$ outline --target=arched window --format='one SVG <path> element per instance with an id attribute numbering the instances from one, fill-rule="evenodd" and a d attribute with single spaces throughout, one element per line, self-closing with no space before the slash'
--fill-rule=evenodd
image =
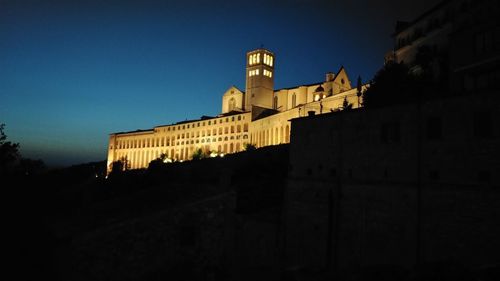
<path id="1" fill-rule="evenodd" d="M 275 111 L 278 107 L 278 98 L 276 95 L 273 100 L 273 109 L 275 109 Z"/>
<path id="2" fill-rule="evenodd" d="M 235 108 L 236 103 L 234 98 L 231 98 L 228 103 L 228 111 L 233 111 Z"/>
<path id="3" fill-rule="evenodd" d="M 293 93 L 292 98 L 292 108 L 296 107 L 296 95 L 297 94 Z"/>

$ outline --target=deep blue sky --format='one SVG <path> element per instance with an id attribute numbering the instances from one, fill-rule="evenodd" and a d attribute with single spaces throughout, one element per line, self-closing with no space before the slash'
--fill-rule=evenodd
<path id="1" fill-rule="evenodd" d="M 382 66 L 384 53 L 392 47 L 391 35 L 396 20 L 411 20 L 435 4 L 437 0 L 408 1 L 383 0 L 373 1 L 351 0 L 272 0 L 240 1 L 236 0 L 116 1 L 70 1 L 0 0 L 0 123 L 6 123 L 6 132 L 10 140 L 20 143 L 23 156 L 43 159 L 48 165 L 66 165 L 105 159 L 108 133 L 150 128 L 157 125 L 198 118 L 202 115 L 217 115 L 220 111 L 222 94 L 232 84 L 244 90 L 246 51 L 257 48 L 262 44 L 276 54 L 275 88 L 279 88 L 323 81 L 326 71 L 336 71 L 343 64 L 353 81 L 360 75 L 366 82 Z"/>

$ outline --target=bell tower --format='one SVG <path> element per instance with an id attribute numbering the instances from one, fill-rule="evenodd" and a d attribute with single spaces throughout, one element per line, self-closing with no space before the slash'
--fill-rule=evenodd
<path id="1" fill-rule="evenodd" d="M 274 81 L 274 67 L 275 57 L 273 53 L 265 49 L 261 48 L 248 52 L 246 56 L 247 60 L 246 65 L 246 83 L 245 102 L 244 106 L 246 111 L 252 111 L 252 106 L 256 106 L 264 108 L 272 108 L 273 103 Z"/>

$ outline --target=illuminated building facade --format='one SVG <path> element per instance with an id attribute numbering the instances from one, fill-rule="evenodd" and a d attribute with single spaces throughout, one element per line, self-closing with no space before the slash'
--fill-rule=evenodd
<path id="1" fill-rule="evenodd" d="M 357 93 L 357 88 L 352 86 L 345 70 L 342 66 L 337 73 L 327 73 L 325 82 L 274 90 L 274 77 L 275 55 L 267 49 L 257 49 L 246 53 L 246 86 L 244 92 L 233 86 L 228 89 L 222 96 L 222 113 L 215 117 L 203 117 L 197 120 L 184 121 L 169 125 L 157 126 L 151 129 L 116 133 L 110 134 L 108 149 L 108 168 L 115 161 L 126 159 L 127 168 L 134 169 L 147 168 L 150 162 L 163 154 L 167 157 L 166 161 L 181 161 L 191 159 L 194 152 L 200 149 L 204 152 L 219 155 L 238 152 L 244 150 L 245 144 L 252 144 L 258 147 L 281 144 L 290 142 L 290 119 L 314 113 L 320 114 L 338 110 L 347 104 L 354 108 L 359 107 L 361 103 Z"/>

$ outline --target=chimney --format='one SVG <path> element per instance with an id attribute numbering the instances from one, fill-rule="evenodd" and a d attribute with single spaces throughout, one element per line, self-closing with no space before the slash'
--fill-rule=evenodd
<path id="1" fill-rule="evenodd" d="M 333 81 L 335 77 L 335 74 L 330 72 L 329 72 L 327 73 L 326 74 L 326 82 Z"/>

